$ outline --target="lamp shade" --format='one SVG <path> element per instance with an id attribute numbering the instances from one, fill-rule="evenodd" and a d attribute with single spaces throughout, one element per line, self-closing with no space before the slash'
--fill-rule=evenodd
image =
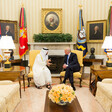
<path id="1" fill-rule="evenodd" d="M 102 46 L 103 49 L 112 49 L 112 36 L 106 36 Z"/>
<path id="2" fill-rule="evenodd" d="M 2 36 L 0 40 L 0 49 L 16 49 L 15 46 L 14 42 L 13 41 L 12 36 Z"/>

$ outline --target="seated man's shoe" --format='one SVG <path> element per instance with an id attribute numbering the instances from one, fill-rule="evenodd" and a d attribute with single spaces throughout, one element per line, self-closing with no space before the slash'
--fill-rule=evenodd
<path id="1" fill-rule="evenodd" d="M 72 87 L 75 92 L 76 90 L 76 88 L 74 87 Z"/>
<path id="2" fill-rule="evenodd" d="M 49 84 L 47 84 L 46 87 L 47 88 L 50 90 L 51 89 L 52 89 L 51 85 Z"/>
<path id="3" fill-rule="evenodd" d="M 76 89 L 73 83 L 71 83 L 71 86 L 75 92 Z"/>
<path id="4" fill-rule="evenodd" d="M 66 83 L 66 79 L 64 79 L 62 83 L 66 84 L 64 83 Z"/>
<path id="5" fill-rule="evenodd" d="M 43 88 L 41 86 L 37 86 L 35 85 L 36 88 L 41 89 Z"/>

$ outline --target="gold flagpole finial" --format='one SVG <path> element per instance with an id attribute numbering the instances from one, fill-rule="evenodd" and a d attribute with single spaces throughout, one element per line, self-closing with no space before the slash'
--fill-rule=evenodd
<path id="1" fill-rule="evenodd" d="M 112 0 L 111 0 L 110 5 L 112 5 Z"/>
<path id="2" fill-rule="evenodd" d="M 24 4 L 22 2 L 22 7 L 24 7 Z"/>
<path id="3" fill-rule="evenodd" d="M 82 7 L 82 5 L 79 5 L 80 10 Z"/>

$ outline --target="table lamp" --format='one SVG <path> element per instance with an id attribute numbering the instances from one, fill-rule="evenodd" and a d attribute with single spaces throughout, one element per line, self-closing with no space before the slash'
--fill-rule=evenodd
<path id="1" fill-rule="evenodd" d="M 0 42 L 0 49 L 3 49 L 4 57 L 8 60 L 4 63 L 4 67 L 6 70 L 11 69 L 11 62 L 9 60 L 11 51 L 8 50 L 11 49 L 15 49 L 15 46 L 13 41 L 12 36 L 2 36 Z"/>
<path id="2" fill-rule="evenodd" d="M 106 36 L 102 46 L 103 49 L 106 49 L 107 53 L 108 60 L 106 61 L 106 65 L 108 68 L 112 68 L 112 59 L 111 61 L 112 57 L 112 36 Z"/>

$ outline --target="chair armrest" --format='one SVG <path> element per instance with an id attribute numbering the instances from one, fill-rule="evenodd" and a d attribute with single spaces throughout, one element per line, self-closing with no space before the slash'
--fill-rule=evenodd
<path id="1" fill-rule="evenodd" d="M 102 82 L 105 83 L 112 83 L 112 78 L 105 78 L 107 79 L 103 79 Z"/>

